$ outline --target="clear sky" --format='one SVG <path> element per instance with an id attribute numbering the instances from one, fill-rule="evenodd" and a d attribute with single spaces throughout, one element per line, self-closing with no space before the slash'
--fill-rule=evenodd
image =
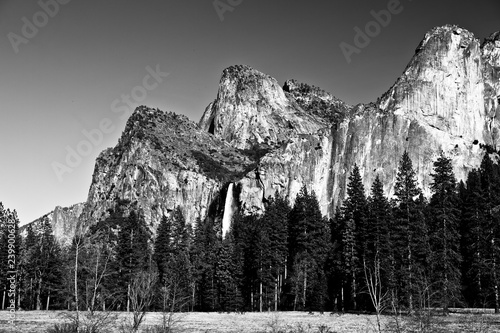
<path id="1" fill-rule="evenodd" d="M 385 26 L 373 27 L 369 44 L 352 54 L 349 64 L 339 45 L 343 42 L 354 46 L 355 27 L 365 30 L 366 24 L 374 20 L 371 11 L 379 12 L 397 4 L 397 0 L 311 0 L 305 1 L 287 0 L 151 0 L 135 1 L 113 0 L 44 0 L 38 1 L 0 0 L 0 199 L 6 207 L 17 210 L 23 225 L 52 210 L 56 205 L 67 206 L 86 200 L 96 157 L 104 149 L 115 145 L 124 127 L 126 118 L 120 116 L 132 113 L 132 108 L 142 104 L 187 115 L 191 120 L 198 121 L 207 104 L 216 97 L 220 75 L 223 69 L 234 64 L 246 64 L 274 77 L 281 83 L 292 78 L 318 86 L 350 104 L 373 101 L 390 87 L 402 72 L 426 32 L 437 25 L 457 24 L 471 31 L 481 40 L 492 32 L 500 29 L 500 0 L 401 0 Z M 79 154 L 67 163 L 68 148 Z M 93 143 L 84 135 L 85 131 L 93 134 Z M 54 170 L 54 164 L 59 166 L 59 176 Z"/>

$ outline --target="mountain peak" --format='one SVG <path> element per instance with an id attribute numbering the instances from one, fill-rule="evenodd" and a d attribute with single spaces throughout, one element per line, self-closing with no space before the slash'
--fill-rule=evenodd
<path id="1" fill-rule="evenodd" d="M 315 116 L 303 110 L 294 99 L 287 96 L 275 78 L 260 72 L 246 65 L 236 65 L 227 68 L 223 71 L 216 100 L 207 107 L 199 123 L 200 128 L 224 140 L 241 149 L 248 149 L 260 144 L 267 144 L 276 145 L 288 139 L 291 135 L 299 133 L 314 133 L 325 126 L 325 120 Z"/>
<path id="2" fill-rule="evenodd" d="M 264 74 L 256 70 L 250 66 L 245 64 L 235 64 L 237 65 L 232 65 L 228 67 L 223 70 L 223 76 L 226 75 L 228 75 L 240 73 L 257 72 L 262 74 Z"/>
<path id="3" fill-rule="evenodd" d="M 151 108 L 143 105 L 136 108 L 127 121 L 125 129 L 119 141 L 123 144 L 135 137 L 140 139 L 147 138 L 155 138 L 167 136 L 173 133 L 181 137 L 190 135 L 186 133 L 190 133 L 197 130 L 197 126 L 186 116 L 181 114 L 177 114 L 173 112 L 165 112 L 156 108 Z"/>
<path id="4" fill-rule="evenodd" d="M 447 44 L 451 41 L 458 45 L 460 49 L 461 48 L 465 48 L 473 42 L 478 42 L 473 33 L 462 27 L 455 25 L 447 24 L 449 25 L 439 26 L 435 27 L 426 33 L 423 39 L 415 51 L 418 52 L 427 49 L 433 50 Z"/>
<path id="5" fill-rule="evenodd" d="M 431 29 L 427 34 L 436 35 L 443 35 L 447 33 L 451 32 L 457 35 L 459 35 L 463 34 L 473 36 L 473 33 L 462 27 L 458 25 L 454 24 L 446 24 L 441 26 L 437 26 Z"/>
<path id="6" fill-rule="evenodd" d="M 247 65 L 242 64 L 238 65 L 233 65 L 228 67 L 223 70 L 221 77 L 221 83 L 225 80 L 232 79 L 241 81 L 241 84 L 255 84 L 267 80 L 272 81 L 276 81 L 274 78 Z"/>
<path id="7" fill-rule="evenodd" d="M 283 86 L 283 90 L 300 105 L 300 107 L 311 114 L 324 119 L 331 123 L 336 123 L 344 118 L 352 107 L 336 97 L 320 88 L 306 83 L 299 82 L 294 79 L 286 80 Z"/>
<path id="8" fill-rule="evenodd" d="M 493 43 L 500 42 L 500 31 L 496 31 L 496 32 L 491 33 L 489 37 L 485 38 L 484 44 L 485 43 Z"/>

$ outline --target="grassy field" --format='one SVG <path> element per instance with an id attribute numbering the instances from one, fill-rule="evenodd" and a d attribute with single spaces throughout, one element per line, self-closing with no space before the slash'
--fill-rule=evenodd
<path id="1" fill-rule="evenodd" d="M 301 312 L 280 312 L 276 313 L 247 313 L 243 314 L 229 313 L 186 313 L 176 315 L 177 322 L 175 332 L 235 332 L 246 333 L 267 332 L 276 333 L 281 332 L 292 333 L 334 333 L 376 332 L 376 317 L 372 315 L 362 315 L 350 314 L 336 315 Z M 432 317 L 430 325 L 435 329 L 428 332 L 473 332 L 477 333 L 500 332 L 500 316 L 491 314 L 459 314 L 455 313 L 445 317 Z M 14 326 L 8 325 L 8 313 L 0 310 L 0 333 L 42 333 L 55 324 L 65 322 L 67 313 L 63 311 L 39 311 L 17 312 Z M 113 325 L 109 332 L 120 333 L 120 325 L 131 318 L 131 314 L 123 313 L 112 313 L 115 317 Z M 142 331 L 161 322 L 161 313 L 148 313 L 142 327 Z M 382 319 L 382 327 L 385 327 L 384 331 L 391 332 L 390 326 L 394 324 L 394 318 L 385 315 Z M 405 324 L 404 332 L 416 332 L 416 329 Z"/>

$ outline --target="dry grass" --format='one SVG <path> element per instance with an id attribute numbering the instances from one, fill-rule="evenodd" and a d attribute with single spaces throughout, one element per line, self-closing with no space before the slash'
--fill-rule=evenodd
<path id="1" fill-rule="evenodd" d="M 218 332 L 225 333 L 288 332 L 292 331 L 296 332 L 313 333 L 318 332 L 318 326 L 328 327 L 330 333 L 336 332 L 341 333 L 375 332 L 375 315 L 357 315 L 353 314 L 335 315 L 314 313 L 313 315 L 303 312 L 253 313 L 238 314 L 234 313 L 213 313 L 187 313 L 179 314 L 177 318 L 179 321 L 176 332 Z M 17 312 L 14 327 L 8 325 L 8 313 L 0 310 L 0 333 L 41 333 L 56 323 L 61 323 L 65 321 L 64 311 L 37 311 Z M 488 314 L 482 316 L 466 314 L 453 314 L 447 317 L 441 317 L 439 324 L 447 332 L 500 332 L 500 316 Z M 161 313 L 147 313 L 142 330 L 161 323 Z M 132 313 L 116 313 L 117 317 L 115 327 L 110 333 L 119 333 L 119 326 L 125 320 L 131 318 Z M 390 317 L 386 316 L 382 318 L 384 325 L 391 321 Z"/>

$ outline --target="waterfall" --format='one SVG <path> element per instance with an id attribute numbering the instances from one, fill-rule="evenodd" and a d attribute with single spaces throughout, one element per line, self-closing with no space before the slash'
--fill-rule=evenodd
<path id="1" fill-rule="evenodd" d="M 230 183 L 227 190 L 224 209 L 223 215 L 222 226 L 222 234 L 224 238 L 226 234 L 229 231 L 233 214 L 233 183 Z"/>

